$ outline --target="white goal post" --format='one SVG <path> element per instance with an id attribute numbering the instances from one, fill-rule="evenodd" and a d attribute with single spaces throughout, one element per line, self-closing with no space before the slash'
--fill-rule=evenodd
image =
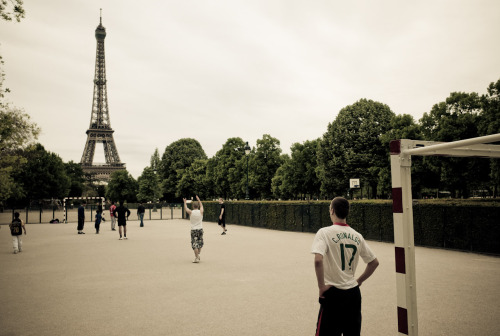
<path id="1" fill-rule="evenodd" d="M 391 141 L 390 146 L 394 233 L 396 274 L 397 300 L 398 335 L 418 336 L 417 300 L 416 294 L 415 255 L 411 179 L 411 155 L 430 156 L 434 155 L 445 156 L 493 158 L 500 158 L 500 145 L 488 144 L 500 141 L 500 133 L 497 134 L 457 141 L 447 143 L 404 139 Z"/>
<path id="2" fill-rule="evenodd" d="M 100 199 L 101 201 L 101 203 L 104 207 L 105 202 L 105 198 L 103 197 L 67 197 L 63 199 L 63 214 L 64 212 L 63 221 L 65 223 L 67 223 L 67 215 L 66 200 L 79 200 Z"/>

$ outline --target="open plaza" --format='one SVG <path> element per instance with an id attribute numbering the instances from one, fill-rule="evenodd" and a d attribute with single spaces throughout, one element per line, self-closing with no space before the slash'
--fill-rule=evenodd
<path id="1" fill-rule="evenodd" d="M 27 235 L 23 237 L 23 253 L 13 254 L 11 235 L 7 225 L 0 225 L 0 335 L 16 336 L 33 335 L 204 335 L 281 335 L 294 336 L 313 335 L 319 306 L 317 299 L 318 292 L 310 250 L 314 234 L 276 231 L 228 224 L 228 234 L 223 236 L 216 223 L 204 223 L 205 243 L 199 264 L 194 264 L 190 240 L 190 227 L 188 219 L 147 221 L 142 229 L 136 220 L 128 222 L 128 240 L 119 240 L 118 231 L 111 231 L 109 220 L 101 224 L 101 234 L 95 234 L 93 222 L 85 222 L 85 235 L 78 235 L 75 222 L 64 224 L 27 224 Z M 419 335 L 497 335 L 500 328 L 500 257 L 421 247 L 416 247 L 416 259 Z M 368 241 L 380 262 L 380 268 L 362 285 L 363 309 L 362 335 L 371 336 L 397 335 L 397 303 L 394 244 Z M 365 269 L 361 260 L 358 273 Z"/>

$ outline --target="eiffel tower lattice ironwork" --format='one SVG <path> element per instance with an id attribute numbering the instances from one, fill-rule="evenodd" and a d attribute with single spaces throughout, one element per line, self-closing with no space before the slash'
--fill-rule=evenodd
<path id="1" fill-rule="evenodd" d="M 125 170 L 125 165 L 120 160 L 113 136 L 114 130 L 112 130 L 110 123 L 108 105 L 105 66 L 105 57 L 104 40 L 106 36 L 106 31 L 102 23 L 102 16 L 101 14 L 99 26 L 95 29 L 95 35 L 97 42 L 94 85 L 92 113 L 91 115 L 90 128 L 86 131 L 87 139 L 84 151 L 80 163 L 84 172 L 92 175 L 94 179 L 104 181 L 109 181 L 111 173 L 118 170 Z M 106 163 L 93 163 L 96 144 L 102 143 L 104 148 L 104 154 Z"/>

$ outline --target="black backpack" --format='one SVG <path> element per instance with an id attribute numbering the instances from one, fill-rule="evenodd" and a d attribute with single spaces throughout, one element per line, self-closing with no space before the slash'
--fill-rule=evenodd
<path id="1" fill-rule="evenodd" d="M 10 227 L 11 231 L 11 235 L 18 236 L 18 235 L 22 235 L 22 223 L 21 219 L 17 218 L 14 218 Z"/>

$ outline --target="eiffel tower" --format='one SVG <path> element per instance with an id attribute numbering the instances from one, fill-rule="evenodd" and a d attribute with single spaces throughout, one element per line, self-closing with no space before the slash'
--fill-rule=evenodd
<path id="1" fill-rule="evenodd" d="M 104 40 L 106 36 L 106 31 L 102 23 L 102 14 L 101 12 L 100 22 L 95 31 L 95 36 L 97 41 L 93 101 L 90 125 L 89 129 L 86 131 L 87 139 L 84 151 L 80 163 L 84 172 L 92 175 L 93 179 L 101 181 L 109 181 L 111 173 L 118 170 L 125 170 L 125 164 L 121 163 L 117 149 L 113 137 L 114 130 L 112 130 L 110 123 L 108 105 L 106 81 Z M 95 147 L 97 143 L 102 143 L 104 147 L 105 163 L 93 163 L 95 151 Z"/>

